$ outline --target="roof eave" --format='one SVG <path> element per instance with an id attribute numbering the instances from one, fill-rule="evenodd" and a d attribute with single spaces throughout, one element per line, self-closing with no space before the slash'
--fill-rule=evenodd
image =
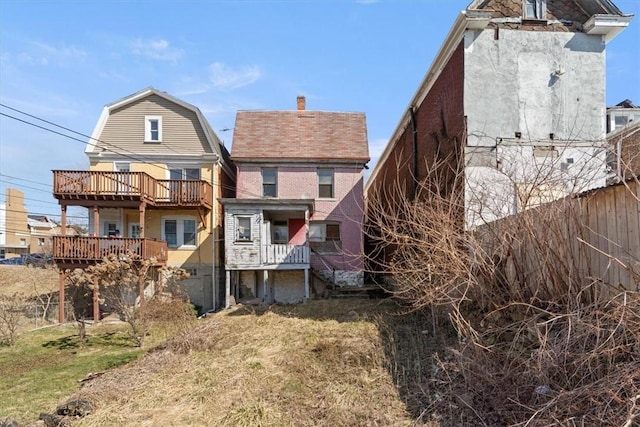
<path id="1" fill-rule="evenodd" d="M 591 17 L 583 26 L 585 33 L 591 35 L 603 35 L 605 43 L 609 42 L 628 26 L 634 15 L 619 15 L 597 14 Z"/>

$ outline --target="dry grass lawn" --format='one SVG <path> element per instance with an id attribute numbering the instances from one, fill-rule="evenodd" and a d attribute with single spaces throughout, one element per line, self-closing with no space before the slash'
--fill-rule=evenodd
<path id="1" fill-rule="evenodd" d="M 88 398 L 97 403 L 96 412 L 79 422 L 80 426 L 162 425 L 167 426 L 399 426 L 412 425 L 413 418 L 405 406 L 388 368 L 385 348 L 375 317 L 395 308 L 389 300 L 347 299 L 311 301 L 298 306 L 240 307 L 203 318 L 196 327 L 135 362 L 107 373 L 86 385 L 74 397 Z"/>
<path id="2" fill-rule="evenodd" d="M 15 293 L 21 293 L 28 297 L 31 297 L 50 292 L 57 292 L 59 283 L 57 270 L 53 268 L 37 268 L 24 266 L 0 265 L 0 295 L 11 295 Z"/>

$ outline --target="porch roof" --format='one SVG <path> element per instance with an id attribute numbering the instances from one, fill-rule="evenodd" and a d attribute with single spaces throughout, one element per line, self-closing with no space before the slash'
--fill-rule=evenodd
<path id="1" fill-rule="evenodd" d="M 315 205 L 315 199 L 277 199 L 273 198 L 255 199 L 222 198 L 217 200 L 225 206 L 225 207 L 240 206 L 259 208 L 285 210 L 308 210 L 313 213 Z"/>

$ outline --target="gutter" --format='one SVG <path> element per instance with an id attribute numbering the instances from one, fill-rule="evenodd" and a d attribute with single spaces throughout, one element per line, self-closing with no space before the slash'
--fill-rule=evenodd
<path id="1" fill-rule="evenodd" d="M 586 34 L 593 35 L 603 35 L 605 43 L 609 42 L 628 26 L 634 15 L 619 15 L 599 14 L 595 14 L 582 26 Z"/>

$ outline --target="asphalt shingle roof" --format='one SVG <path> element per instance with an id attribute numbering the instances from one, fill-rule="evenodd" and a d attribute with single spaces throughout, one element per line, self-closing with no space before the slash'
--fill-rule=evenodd
<path id="1" fill-rule="evenodd" d="M 284 159 L 321 160 L 369 160 L 365 113 L 315 111 L 307 110 L 295 110 L 293 111 L 238 111 L 236 118 L 231 156 L 232 160 L 267 159 L 280 160 Z"/>

